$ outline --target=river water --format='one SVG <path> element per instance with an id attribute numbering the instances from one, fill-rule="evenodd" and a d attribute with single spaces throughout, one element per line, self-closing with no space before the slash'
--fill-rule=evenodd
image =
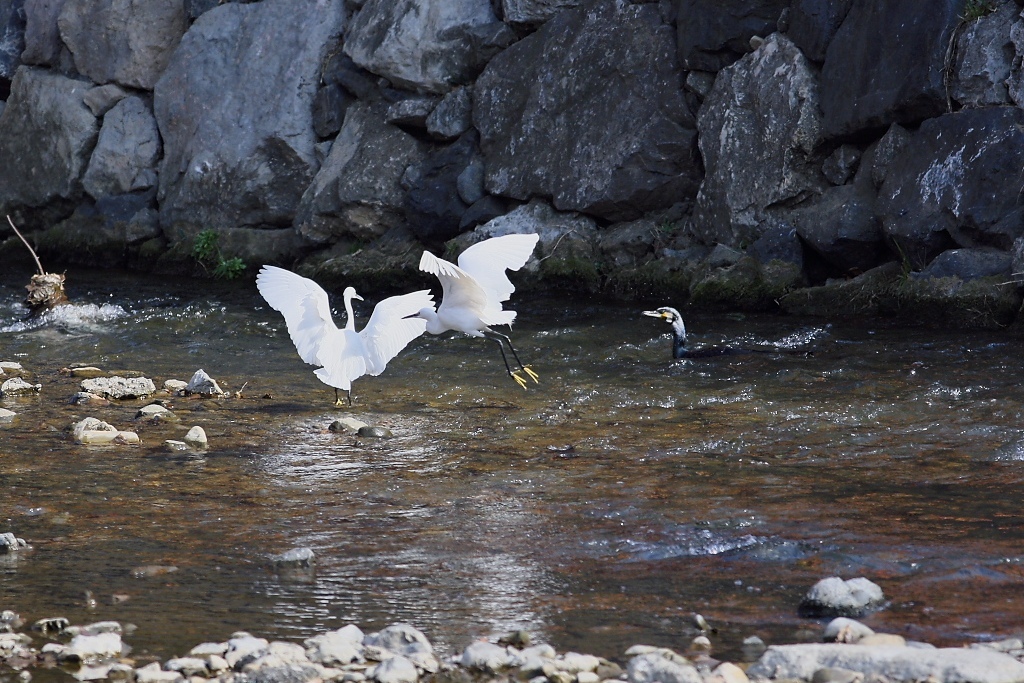
<path id="1" fill-rule="evenodd" d="M 1005 636 L 1024 628 L 1024 437 L 1020 340 L 1007 334 L 901 328 L 890 322 L 827 322 L 776 316 L 688 315 L 693 344 L 774 344 L 811 353 L 753 354 L 673 362 L 666 324 L 639 314 L 643 306 L 513 295 L 519 319 L 512 333 L 520 354 L 541 376 L 524 392 L 506 376 L 494 343 L 462 337 L 420 337 L 379 376 L 354 382 L 355 407 L 341 409 L 292 348 L 279 315 L 264 305 L 252 283 L 172 282 L 137 274 L 70 272 L 71 305 L 39 321 L 25 322 L 19 305 L 29 273 L 0 274 L 0 360 L 18 361 L 43 388 L 38 397 L 0 399 L 19 418 L 0 426 L 0 527 L 30 541 L 32 551 L 0 558 L 0 605 L 29 619 L 64 615 L 76 624 L 112 618 L 138 626 L 127 639 L 138 656 L 174 657 L 201 641 L 226 639 L 235 630 L 294 641 L 353 622 L 368 631 L 399 621 L 419 626 L 443 653 L 520 628 L 557 647 L 615 658 L 635 642 L 684 649 L 697 633 L 690 615 L 700 612 L 716 627 L 715 654 L 738 657 L 742 638 L 757 634 L 770 644 L 817 637 L 822 622 L 798 617 L 799 598 L 820 578 L 865 576 L 881 585 L 890 603 L 863 620 L 874 628 L 944 645 Z M 143 400 L 87 409 L 67 403 L 79 383 L 60 370 L 78 364 L 184 380 L 201 367 L 239 397 L 170 399 L 181 424 L 146 424 L 133 419 Z M 94 447 L 73 445 L 67 428 L 89 414 L 140 434 L 140 446 Z M 394 439 L 369 439 L 329 432 L 330 423 L 344 414 L 391 429 Z M 201 424 L 212 446 L 203 456 L 171 453 L 162 444 Z M 271 556 L 301 546 L 315 551 L 313 571 L 275 570 Z M 356 308 L 360 326 L 371 309 Z"/>

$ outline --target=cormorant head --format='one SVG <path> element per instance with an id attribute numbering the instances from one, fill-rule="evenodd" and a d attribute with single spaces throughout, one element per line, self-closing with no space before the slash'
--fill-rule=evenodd
<path id="1" fill-rule="evenodd" d="M 643 315 L 662 319 L 669 323 L 672 327 L 673 341 L 673 356 L 680 359 L 685 352 L 686 330 L 681 314 L 675 309 L 670 307 L 661 307 L 652 311 L 643 311 Z"/>

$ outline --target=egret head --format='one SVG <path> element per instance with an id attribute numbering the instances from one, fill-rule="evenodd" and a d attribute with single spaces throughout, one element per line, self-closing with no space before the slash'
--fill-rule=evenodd
<path id="1" fill-rule="evenodd" d="M 347 299 L 357 299 L 361 301 L 363 300 L 363 297 L 357 294 L 355 289 L 350 286 L 345 289 L 343 293 L 343 297 Z"/>

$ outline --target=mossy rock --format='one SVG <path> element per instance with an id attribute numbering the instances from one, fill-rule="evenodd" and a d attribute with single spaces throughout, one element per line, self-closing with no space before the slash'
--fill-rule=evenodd
<path id="1" fill-rule="evenodd" d="M 900 318 L 922 324 L 934 324 L 966 329 L 997 329 L 1009 326 L 1017 316 L 1022 304 L 1022 296 L 1014 283 L 1007 283 L 1005 277 L 989 277 L 963 281 L 956 276 L 941 278 L 908 278 L 900 281 L 895 291 Z"/>
<path id="2" fill-rule="evenodd" d="M 412 252 L 400 253 L 386 253 L 373 248 L 366 248 L 350 254 L 320 253 L 312 256 L 300 263 L 296 270 L 300 274 L 314 280 L 326 288 L 340 288 L 352 286 L 363 295 L 376 297 L 432 287 L 437 284 L 436 278 L 420 271 L 418 267 L 420 254 Z"/>
<path id="3" fill-rule="evenodd" d="M 891 262 L 870 270 L 850 280 L 830 282 L 824 285 L 797 289 L 782 296 L 778 303 L 786 313 L 797 315 L 831 317 L 840 316 L 844 317 L 875 316 L 895 313 L 898 309 L 895 290 L 904 275 L 899 263 Z"/>
<path id="4" fill-rule="evenodd" d="M 608 273 L 604 287 L 605 291 L 615 298 L 628 301 L 641 300 L 657 300 L 672 301 L 681 306 L 689 299 L 689 290 L 697 263 L 675 259 L 656 259 L 638 266 L 613 269 Z"/>
<path id="5" fill-rule="evenodd" d="M 751 257 L 744 256 L 732 266 L 721 268 L 702 267 L 694 276 L 689 292 L 691 305 L 700 308 L 722 310 L 742 310 L 755 311 L 776 309 L 781 290 L 778 280 L 768 280 L 760 263 Z"/>

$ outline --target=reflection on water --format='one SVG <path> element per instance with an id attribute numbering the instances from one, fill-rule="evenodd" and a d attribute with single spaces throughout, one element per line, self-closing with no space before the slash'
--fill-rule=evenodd
<path id="1" fill-rule="evenodd" d="M 687 320 L 694 344 L 775 345 L 812 354 L 764 354 L 672 361 L 666 326 L 639 316 L 640 307 L 593 306 L 572 301 L 520 299 L 514 337 L 520 353 L 541 374 L 541 383 L 524 392 L 508 379 L 494 344 L 465 338 L 419 338 L 379 376 L 357 380 L 353 410 L 333 411 L 333 395 L 296 356 L 278 315 L 265 307 L 251 284 L 176 283 L 111 273 L 72 273 L 68 279 L 73 304 L 36 321 L 21 320 L 22 277 L 8 274 L 0 291 L 0 360 L 18 360 L 44 388 L 40 396 L 0 398 L 19 418 L 0 425 L 0 529 L 27 538 L 35 550 L 0 561 L 1 605 L 31 619 L 62 614 L 77 622 L 113 618 L 139 625 L 129 640 L 138 654 L 168 657 L 241 628 L 271 637 L 298 639 L 352 622 L 371 630 L 399 620 L 419 625 L 444 650 L 521 627 L 558 647 L 614 657 L 636 642 L 683 648 L 695 634 L 689 614 L 700 611 L 717 626 L 716 652 L 738 656 L 741 638 L 757 633 L 770 643 L 792 639 L 808 622 L 795 616 L 798 599 L 819 577 L 864 575 L 881 584 L 892 606 L 865 619 L 874 628 L 945 644 L 1012 631 L 1024 614 L 1021 501 L 1024 433 L 1020 394 L 1020 342 L 1009 336 L 820 322 L 769 316 L 694 316 Z M 67 404 L 78 383 L 59 370 L 76 363 L 143 373 L 157 381 L 188 378 L 200 366 L 241 398 L 170 400 L 181 424 L 135 422 L 142 400 L 89 409 Z M 141 447 L 84 447 L 71 444 L 66 428 L 88 414 L 141 434 Z M 332 433 L 327 426 L 342 413 L 391 429 L 394 439 L 376 440 Z M 207 454 L 183 456 L 163 450 L 164 439 L 181 437 L 192 424 L 203 425 L 213 445 Z M 309 571 L 278 570 L 269 558 L 298 546 L 314 549 L 317 566 Z M 99 601 L 90 612 L 85 590 Z"/>

